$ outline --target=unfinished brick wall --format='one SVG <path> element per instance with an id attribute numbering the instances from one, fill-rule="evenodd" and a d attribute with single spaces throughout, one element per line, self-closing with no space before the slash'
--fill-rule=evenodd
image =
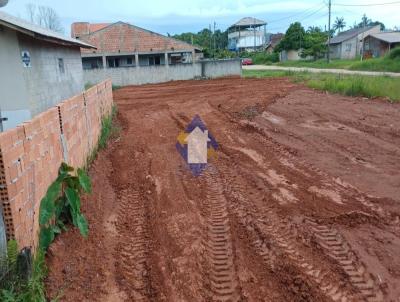
<path id="1" fill-rule="evenodd" d="M 113 103 L 111 81 L 107 80 L 79 95 L 64 101 L 56 106 L 40 114 L 31 120 L 15 128 L 0 134 L 0 202 L 3 208 L 7 239 L 16 239 L 20 248 L 28 246 L 37 247 L 39 226 L 38 219 L 40 202 L 52 182 L 56 179 L 60 164 L 64 161 L 75 167 L 82 167 L 90 153 L 96 147 L 101 128 L 101 117 L 111 112 Z"/>

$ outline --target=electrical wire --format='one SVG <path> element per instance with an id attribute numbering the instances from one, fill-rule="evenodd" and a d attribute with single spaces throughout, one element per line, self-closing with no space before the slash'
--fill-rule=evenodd
<path id="1" fill-rule="evenodd" d="M 296 16 L 301 15 L 308 12 L 309 11 L 317 7 L 320 7 L 321 5 L 321 3 L 320 3 L 315 6 L 309 8 L 301 12 L 297 13 L 294 14 L 289 16 L 277 19 L 269 21 L 268 20 L 268 24 L 274 23 L 284 20 L 292 18 Z"/>
<path id="2" fill-rule="evenodd" d="M 355 4 L 337 3 L 332 3 L 332 6 L 340 6 L 359 7 L 377 6 L 391 5 L 394 4 L 400 4 L 400 1 L 396 1 L 392 2 L 383 3 L 365 4 Z"/>

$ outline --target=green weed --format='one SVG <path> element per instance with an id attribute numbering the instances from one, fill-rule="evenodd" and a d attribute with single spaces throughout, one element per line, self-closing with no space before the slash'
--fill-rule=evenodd
<path id="1" fill-rule="evenodd" d="M 302 83 L 312 88 L 350 96 L 361 96 L 370 98 L 375 97 L 380 97 L 387 98 L 392 101 L 400 101 L 400 78 L 389 77 L 385 76 L 372 76 L 350 75 L 346 75 L 322 73 L 293 72 L 279 71 L 256 71 L 244 70 L 243 73 L 244 77 L 289 77 L 293 82 Z"/>

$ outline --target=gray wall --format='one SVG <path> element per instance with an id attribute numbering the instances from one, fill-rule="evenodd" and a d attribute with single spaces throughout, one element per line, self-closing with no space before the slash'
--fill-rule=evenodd
<path id="1" fill-rule="evenodd" d="M 8 121 L 2 123 L 5 129 L 15 127 L 17 123 L 30 119 L 31 115 L 28 106 L 28 96 L 23 75 L 23 69 L 17 36 L 15 32 L 6 28 L 0 29 L 0 107 L 1 115 L 8 118 Z"/>
<path id="2" fill-rule="evenodd" d="M 79 47 L 64 47 L 36 40 L 22 34 L 19 38 L 20 51 L 26 50 L 30 52 L 32 67 L 23 68 L 23 74 L 29 97 L 29 107 L 33 116 L 55 105 L 61 101 L 80 93 L 84 90 L 83 73 L 82 62 Z M 61 72 L 58 63 L 59 58 L 63 59 L 64 63 L 64 72 Z"/>
<path id="3" fill-rule="evenodd" d="M 230 59 L 228 60 L 208 61 L 198 62 L 191 64 L 184 64 L 153 66 L 127 67 L 112 68 L 85 70 L 83 71 L 84 81 L 85 83 L 96 84 L 108 78 L 112 79 L 113 84 L 121 86 L 132 85 L 137 85 L 149 83 L 157 83 L 175 80 L 185 80 L 192 79 L 204 76 L 205 77 L 211 78 L 227 76 L 241 76 L 242 69 L 240 59 Z"/>
<path id="4" fill-rule="evenodd" d="M 84 89 L 82 62 L 79 47 L 69 47 L 41 41 L 7 28 L 3 27 L 0 31 L 0 108 L 2 116 L 9 119 L 3 123 L 3 131 L 12 128 L 54 105 L 61 101 L 79 93 Z M 24 67 L 21 56 L 21 51 L 29 51 L 31 60 L 31 67 Z M 58 58 L 62 58 L 64 62 L 64 74 L 59 70 Z"/>

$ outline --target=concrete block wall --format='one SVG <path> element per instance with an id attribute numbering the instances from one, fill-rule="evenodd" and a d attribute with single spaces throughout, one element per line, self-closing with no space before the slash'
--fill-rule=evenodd
<path id="1" fill-rule="evenodd" d="M 36 116 L 31 120 L 0 134 L 0 203 L 3 208 L 7 239 L 16 239 L 20 248 L 27 247 L 37 247 L 39 228 L 38 218 L 41 199 L 44 197 L 50 184 L 56 179 L 60 165 L 64 161 L 76 167 L 80 167 L 84 165 L 88 156 L 96 146 L 101 129 L 101 121 L 102 115 L 110 113 L 113 105 L 111 81 L 107 80 L 93 87 L 89 90 L 65 101 Z"/>
<path id="2" fill-rule="evenodd" d="M 210 60 L 197 62 L 190 64 L 186 64 L 151 66 L 130 67 L 108 68 L 91 69 L 83 71 L 83 77 L 85 83 L 95 84 L 108 78 L 111 78 L 113 84 L 121 86 L 132 85 L 138 85 L 150 83 L 158 83 L 177 80 L 188 80 L 200 77 L 205 77 L 212 78 L 228 76 L 241 76 L 242 72 L 241 62 L 240 59 L 228 59 L 226 60 Z"/>

